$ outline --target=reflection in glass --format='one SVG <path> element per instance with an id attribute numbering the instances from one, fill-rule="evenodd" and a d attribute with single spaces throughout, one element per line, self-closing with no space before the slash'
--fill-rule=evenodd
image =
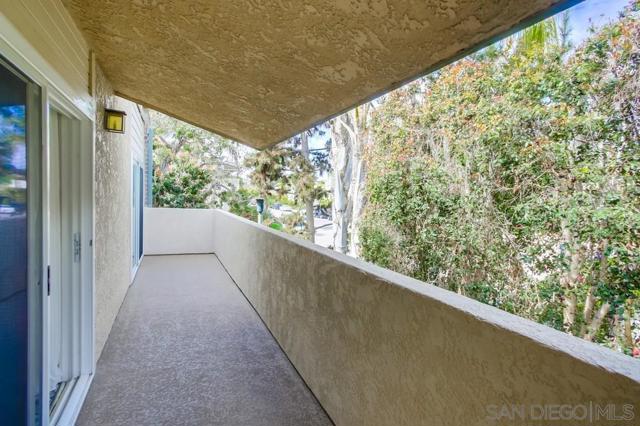
<path id="1" fill-rule="evenodd" d="M 28 327 L 27 282 L 28 267 L 27 258 L 27 180 L 26 107 L 27 83 L 0 64 L 0 425 L 18 425 L 26 423 L 27 403 Z"/>

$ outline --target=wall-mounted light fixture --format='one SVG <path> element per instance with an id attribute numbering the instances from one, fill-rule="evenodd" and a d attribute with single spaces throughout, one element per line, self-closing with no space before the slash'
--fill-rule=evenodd
<path id="1" fill-rule="evenodd" d="M 109 109 L 105 109 L 105 121 L 104 125 L 106 130 L 110 132 L 121 133 L 125 133 L 125 121 L 126 113 L 122 111 L 115 110 Z"/>

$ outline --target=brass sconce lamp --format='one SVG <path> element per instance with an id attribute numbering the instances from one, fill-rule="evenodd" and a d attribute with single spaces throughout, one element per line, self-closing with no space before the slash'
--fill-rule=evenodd
<path id="1" fill-rule="evenodd" d="M 104 126 L 106 131 L 117 133 L 125 133 L 125 121 L 126 113 L 123 111 L 114 110 L 110 109 L 105 109 L 105 121 Z"/>

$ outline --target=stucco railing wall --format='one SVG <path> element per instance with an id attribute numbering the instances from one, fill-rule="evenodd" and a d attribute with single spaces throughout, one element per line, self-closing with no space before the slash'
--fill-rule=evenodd
<path id="1" fill-rule="evenodd" d="M 268 229 L 225 212 L 214 211 L 213 249 L 237 284 L 255 308 L 317 398 L 337 425 L 351 426 L 362 425 L 445 425 L 602 424 L 633 425 L 640 420 L 640 361 L 490 307 L 467 298 Z M 610 423 L 595 418 L 579 419 L 585 410 L 609 406 L 607 415 L 628 416 L 630 408 L 635 419 Z M 516 411 L 524 407 L 526 419 L 501 415 L 503 408 Z M 543 410 L 550 421 L 529 421 Z M 553 421 L 561 412 L 572 420 Z"/>
<path id="2" fill-rule="evenodd" d="M 144 251 L 145 255 L 213 253 L 213 240 L 212 236 L 215 211 L 206 209 L 182 209 L 160 208 L 145 208 L 143 224 Z"/>

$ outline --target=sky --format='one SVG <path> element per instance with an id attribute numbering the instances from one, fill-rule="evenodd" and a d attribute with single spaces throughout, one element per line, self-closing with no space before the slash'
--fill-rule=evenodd
<path id="1" fill-rule="evenodd" d="M 591 25 L 599 27 L 617 18 L 619 14 L 630 1 L 628 0 L 587 0 L 569 9 L 569 13 L 572 31 L 571 36 L 574 45 L 580 44 L 583 40 L 589 36 L 589 29 Z"/>

